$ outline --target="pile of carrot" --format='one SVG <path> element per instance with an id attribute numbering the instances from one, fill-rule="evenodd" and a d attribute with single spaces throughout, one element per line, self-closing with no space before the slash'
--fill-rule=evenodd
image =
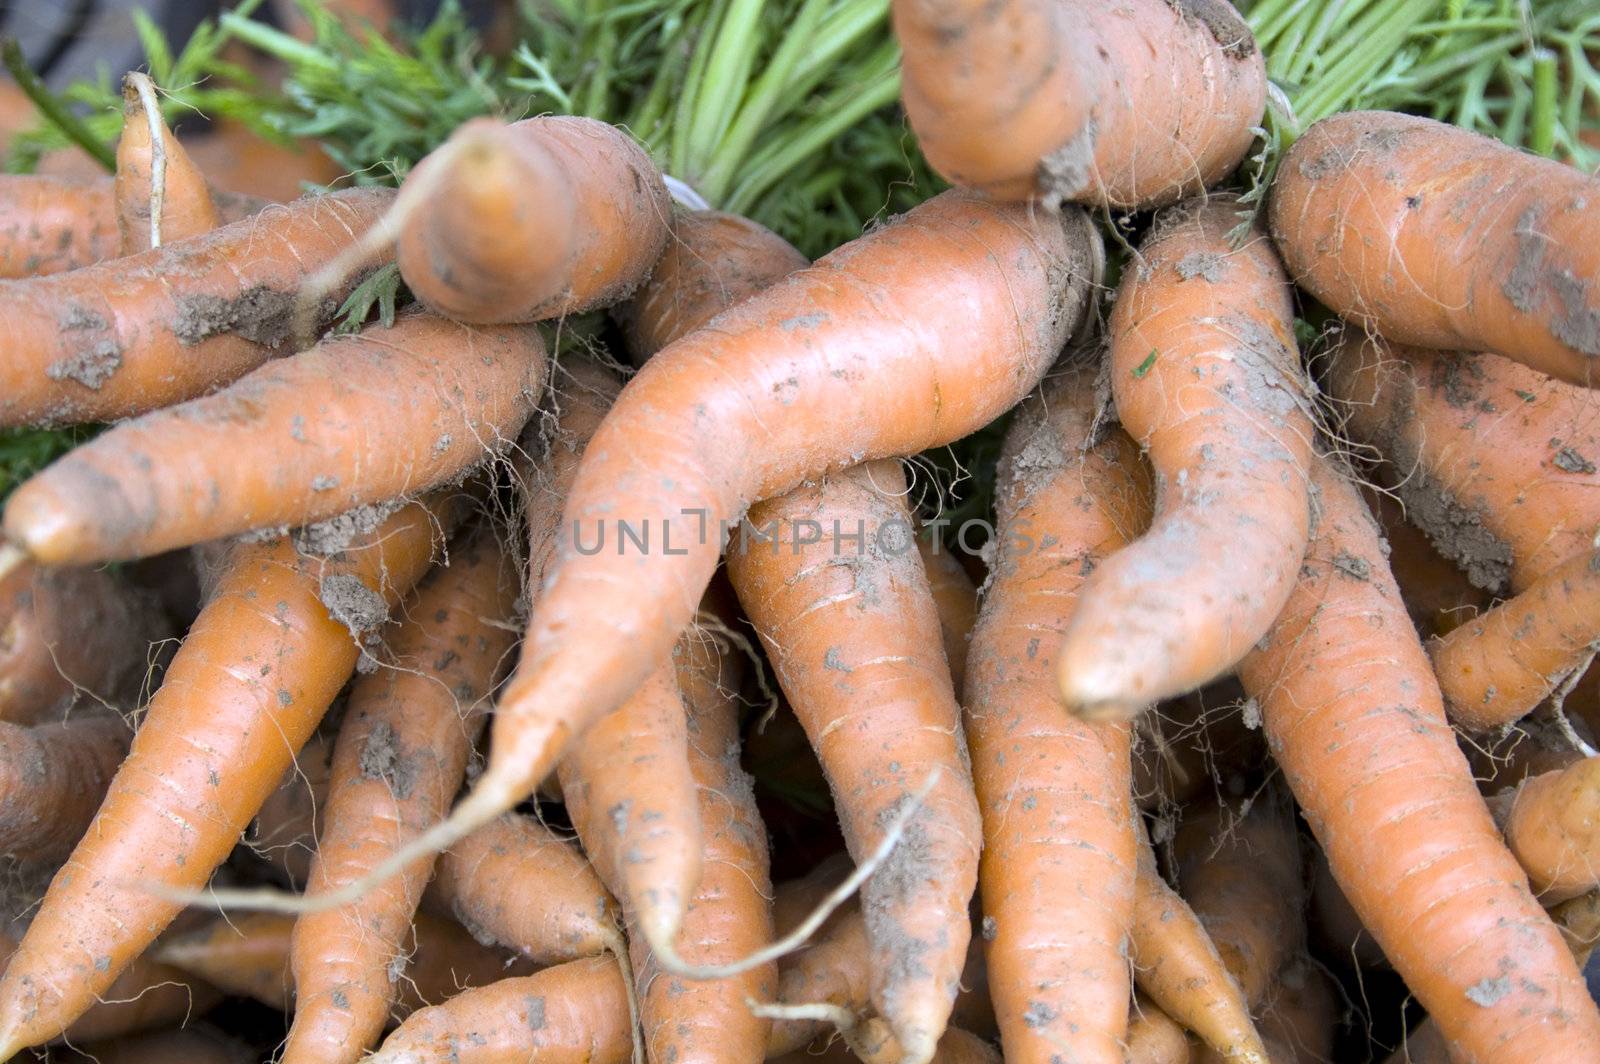
<path id="1" fill-rule="evenodd" d="M 1377 1060 L 1495 1064 L 1600 1060 L 1600 1015 L 1582 974 L 1600 927 L 1600 375 L 1600 179 L 1427 117 L 1348 111 L 1310 125 L 1269 169 L 1248 168 L 1271 88 L 1250 28 L 1224 0 L 892 2 L 908 128 L 950 188 L 814 261 L 756 222 L 705 206 L 621 127 L 569 115 L 467 122 L 390 191 L 352 187 L 270 205 L 222 192 L 164 123 L 149 79 L 133 73 L 110 185 L 0 177 L 0 427 L 105 426 L 9 494 L 0 519 L 0 1058 L 357 1063 L 868 1061 L 872 1064 L 1278 1064 Z M 1002 439 L 984 520 L 942 521 L 918 456 L 985 430 Z M 349 293 L 391 265 L 410 295 L 393 320 L 329 328 Z"/>

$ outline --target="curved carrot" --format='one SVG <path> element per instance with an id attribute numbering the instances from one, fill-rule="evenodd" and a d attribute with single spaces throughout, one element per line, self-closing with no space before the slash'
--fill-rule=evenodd
<path id="1" fill-rule="evenodd" d="M 649 277 L 631 299 L 612 310 L 623 330 L 630 356 L 637 365 L 682 336 L 700 328 L 718 314 L 808 264 L 804 256 L 776 234 L 748 218 L 722 211 L 675 211 L 670 236 Z"/>
<path id="2" fill-rule="evenodd" d="M 332 771 L 333 737 L 319 731 L 306 742 L 283 775 L 278 786 L 259 807 L 242 842 L 276 868 L 283 879 L 301 889 L 306 885 L 322 829 Z"/>
<path id="3" fill-rule="evenodd" d="M 454 1064 L 625 1064 L 631 1049 L 625 986 L 615 964 L 608 958 L 590 958 L 552 967 L 530 976 L 509 978 L 461 993 L 445 1003 L 415 1012 L 390 1036 L 376 1054 L 364 1059 L 372 1064 L 430 1064 L 447 1059 Z"/>
<path id="4" fill-rule="evenodd" d="M 69 854 L 94 817 L 112 777 L 127 751 L 132 732 L 126 721 L 114 713 L 84 713 L 61 722 L 27 727 L 0 721 L 0 851 L 24 861 L 59 861 Z"/>
<path id="5" fill-rule="evenodd" d="M 5 337 L 6 357 L 0 360 L 0 426 L 113 419 L 169 405 L 238 378 L 283 348 L 290 338 L 296 293 L 308 273 L 350 244 L 383 213 L 393 194 L 381 189 L 356 189 L 297 201 L 178 244 L 60 274 L 0 284 L 0 335 Z M 339 291 L 318 309 L 329 317 L 344 295 Z M 358 267 L 379 265 L 376 254 Z"/>
<path id="6" fill-rule="evenodd" d="M 301 354 L 269 363 L 223 390 L 122 424 L 69 453 L 17 489 L 5 506 L 5 535 L 35 558 L 52 565 L 132 558 L 253 529 L 306 524 L 443 483 L 511 444 L 532 412 L 544 381 L 544 346 L 532 326 L 472 328 L 416 311 L 403 314 L 392 328 L 374 327 L 354 336 L 332 338 Z"/>
<path id="7" fill-rule="evenodd" d="M 964 689 L 965 667 L 969 638 L 978 615 L 978 591 L 971 578 L 952 552 L 925 536 L 918 535 L 916 543 L 937 609 L 946 657 L 954 689 L 957 693 Z"/>
<path id="8" fill-rule="evenodd" d="M 1445 352 L 1395 345 L 1346 329 L 1332 349 L 1326 383 L 1352 436 L 1382 452 L 1379 476 L 1393 486 L 1411 520 L 1424 530 L 1440 553 L 1463 569 L 1476 586 L 1492 591 L 1521 591 L 1577 553 L 1591 550 L 1600 512 L 1600 412 L 1589 390 L 1561 382 L 1498 355 Z"/>
<path id="9" fill-rule="evenodd" d="M 437 571 L 401 609 L 405 619 L 386 642 L 392 666 L 359 679 L 351 692 L 335 749 L 329 793 L 307 888 L 312 895 L 360 878 L 383 857 L 444 816 L 461 785 L 473 745 L 482 730 L 494 684 L 507 666 L 515 638 L 510 623 L 519 586 L 491 535 L 483 534 L 450 550 L 450 567 Z M 351 905 L 301 915 L 295 926 L 292 960 L 298 1007 L 280 1060 L 327 1064 L 356 1060 L 375 1043 L 398 991 L 389 972 L 405 949 L 405 940 L 434 862 L 422 857 L 403 874 L 382 884 Z"/>
<path id="10" fill-rule="evenodd" d="M 1600 887 L 1600 757 L 1587 757 L 1566 768 L 1538 775 L 1521 783 L 1511 800 L 1503 826 L 1507 843 L 1528 875 L 1531 887 L 1546 907 L 1574 898 Z"/>
<path id="11" fill-rule="evenodd" d="M 120 236 L 113 200 L 112 181 L 108 178 L 81 180 L 52 176 L 7 174 L 0 177 L 0 278 L 13 279 L 42 276 L 73 270 L 119 254 Z"/>
<path id="12" fill-rule="evenodd" d="M 528 322 L 579 313 L 625 300 L 643 280 L 666 244 L 672 212 L 666 186 L 643 149 L 622 130 L 590 118 L 550 115 L 507 124 L 484 117 L 462 125 L 441 150 L 418 164 L 406 182 L 429 190 L 415 211 L 403 221 L 396 252 L 402 277 L 420 300 L 443 316 L 478 323 Z"/>
<path id="13" fill-rule="evenodd" d="M 410 504 L 333 558 L 303 554 L 288 540 L 236 547 L 218 586 L 182 645 L 94 822 L 52 884 L 0 986 L 0 1060 L 22 1047 L 47 1040 L 67 1026 L 174 917 L 182 906 L 153 887 L 197 891 L 225 858 L 356 665 L 361 646 L 351 634 L 375 627 L 429 565 L 436 527 L 449 522 L 452 500 Z"/>
<path id="14" fill-rule="evenodd" d="M 1073 200 L 1123 208 L 1156 206 L 1199 191 L 1228 174 L 1244 157 L 1264 113 L 1267 83 L 1264 60 L 1246 24 L 1225 0 L 1129 0 L 1109 6 L 1089 2 L 893 0 L 893 24 L 903 49 L 902 100 L 924 155 L 945 178 L 1003 199 L 1042 199 L 1047 206 Z"/>
<path id="15" fill-rule="evenodd" d="M 1126 1064 L 1192 1064 L 1193 1050 L 1184 1028 L 1152 1002 L 1136 995 L 1129 1015 L 1126 1042 Z"/>
<path id="16" fill-rule="evenodd" d="M 1007 436 L 999 474 L 996 556 L 969 652 L 965 693 L 966 727 L 984 830 L 980 885 L 992 996 L 1007 1060 L 1023 1064 L 1061 1060 L 1120 1062 L 1132 984 L 1125 946 L 1134 915 L 1136 853 L 1129 762 L 1129 726 L 1123 722 L 1085 722 L 1062 713 L 1055 694 L 1052 659 L 1057 635 L 1071 620 L 1085 576 L 1146 527 L 1150 510 L 1147 475 L 1134 445 L 1118 431 L 1098 441 L 1093 436 L 1093 372 L 1074 365 L 1027 403 Z"/>
<path id="17" fill-rule="evenodd" d="M 1350 902 L 1414 995 L 1438 1020 L 1463 1060 L 1508 1062 L 1600 1057 L 1600 1021 L 1572 959 L 1530 893 L 1522 871 L 1500 838 L 1446 722 L 1436 682 L 1385 564 L 1375 527 L 1356 493 L 1325 460 L 1314 468 L 1320 521 L 1299 585 L 1265 645 L 1240 663 L 1241 679 L 1260 705 L 1274 756 Z"/>
<path id="18" fill-rule="evenodd" d="M 1393 340 L 1432 347 L 1490 351 L 1518 360 L 1550 376 L 1581 385 L 1600 384 L 1593 365 L 1600 354 L 1600 290 L 1591 281 L 1600 271 L 1600 228 L 1592 206 L 1600 181 L 1572 167 L 1513 149 L 1497 140 L 1431 119 L 1389 112 L 1350 112 L 1323 119 L 1302 134 L 1281 162 L 1269 201 L 1272 233 L 1297 281 L 1339 314 Z"/>
<path id="19" fill-rule="evenodd" d="M 1068 709 L 1082 714 L 1131 716 L 1153 701 L 1183 693 L 1225 672 L 1264 634 L 1292 589 L 1310 526 L 1308 471 L 1313 431 L 1307 383 L 1296 352 L 1290 287 L 1269 241 L 1254 230 L 1241 248 L 1234 249 L 1227 234 L 1238 223 L 1237 204 L 1228 196 L 1176 206 L 1159 218 L 1121 284 L 1110 324 L 1109 374 L 1118 418 L 1148 455 L 1162 489 L 1149 533 L 1090 575 L 1055 663 Z"/>
<path id="20" fill-rule="evenodd" d="M 131 72 L 124 77 L 124 123 L 117 147 L 114 198 L 120 236 L 119 254 L 131 255 L 210 232 L 221 223 L 221 216 L 204 177 L 163 120 L 150 78 L 141 72 Z"/>
<path id="21" fill-rule="evenodd" d="M 828 778 L 849 852 L 859 865 L 879 846 L 895 813 L 935 770 L 941 776 L 910 823 L 909 837 L 861 887 L 867 919 L 873 1003 L 911 1062 L 930 1060 L 949 1018 L 970 935 L 969 904 L 976 884 L 981 827 L 961 730 L 961 713 L 945 659 L 939 613 L 914 540 L 904 474 L 897 460 L 866 463 L 750 508 L 748 522 L 755 531 L 729 547 L 729 576 Z M 756 535 L 777 537 L 765 544 Z"/>

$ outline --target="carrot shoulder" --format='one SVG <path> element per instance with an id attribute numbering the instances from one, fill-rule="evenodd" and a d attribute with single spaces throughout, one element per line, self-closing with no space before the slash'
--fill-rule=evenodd
<path id="1" fill-rule="evenodd" d="M 966 727 L 984 831 L 980 884 L 992 999 L 1007 1060 L 1023 1064 L 1061 1060 L 1120 1062 L 1132 987 L 1125 945 L 1134 914 L 1136 856 L 1127 722 L 1085 722 L 1062 713 L 1053 689 L 1053 640 L 1077 610 L 1082 580 L 1143 529 L 1149 516 L 1149 485 L 1135 446 L 1118 431 L 1094 441 L 1092 370 L 1077 365 L 1029 402 L 1008 434 L 999 474 L 997 554 L 969 651 L 965 697 Z"/>
<path id="2" fill-rule="evenodd" d="M 1415 996 L 1434 1016 L 1463 1060 L 1508 1062 L 1600 1057 L 1600 1018 L 1558 933 L 1530 894 L 1524 874 L 1501 840 L 1447 722 L 1432 672 L 1383 559 L 1380 540 L 1360 497 L 1325 460 L 1314 467 L 1321 519 L 1300 582 L 1264 645 L 1241 662 L 1240 677 L 1261 706 L 1264 727 L 1278 763 L 1352 905 Z"/>
<path id="3" fill-rule="evenodd" d="M 1313 432 L 1308 387 L 1295 347 L 1291 290 L 1269 241 L 1256 231 L 1236 250 L 1228 240 L 1239 212 L 1232 198 L 1217 197 L 1174 207 L 1160 217 L 1123 278 L 1110 323 L 1109 373 L 1118 418 L 1151 459 L 1160 489 L 1154 523 L 1145 535 L 1091 574 L 1056 661 L 1062 693 L 1070 710 L 1088 715 L 1131 715 L 1157 700 L 1186 692 L 1230 669 L 1267 629 L 1292 590 L 1307 540 L 1310 517 L 1308 470 Z"/>
<path id="4" fill-rule="evenodd" d="M 1430 347 L 1493 351 L 1580 386 L 1600 384 L 1594 367 L 1600 352 L 1600 226 L 1594 207 L 1600 182 L 1578 169 L 1522 152 L 1491 138 L 1427 118 L 1389 112 L 1349 112 L 1319 121 L 1297 140 L 1282 162 L 1269 200 L 1272 232 L 1298 282 L 1336 312 L 1393 340 Z"/>

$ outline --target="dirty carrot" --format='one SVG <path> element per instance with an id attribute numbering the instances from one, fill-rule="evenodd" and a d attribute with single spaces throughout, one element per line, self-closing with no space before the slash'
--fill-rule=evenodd
<path id="1" fill-rule="evenodd" d="M 148 75 L 135 71 L 124 76 L 124 125 L 117 145 L 114 199 L 120 237 L 119 254 L 131 255 L 209 232 L 221 224 L 221 215 L 204 177 L 163 120 L 156 96 L 156 88 Z"/>
<path id="2" fill-rule="evenodd" d="M 1298 283 L 1346 319 L 1395 341 L 1429 347 L 1496 352 L 1556 378 L 1581 385 L 1600 384 L 1595 365 L 1600 349 L 1600 228 L 1592 206 L 1600 181 L 1573 167 L 1520 151 L 1491 138 L 1424 117 L 1371 111 L 1337 114 L 1315 124 L 1299 138 L 1281 162 L 1270 198 L 1271 231 Z M 1474 250 L 1470 257 L 1454 254 L 1465 246 Z"/>
<path id="3" fill-rule="evenodd" d="M 0 1059 L 55 1036 L 83 1011 L 182 909 L 169 892 L 198 890 L 225 858 L 355 667 L 366 638 L 376 639 L 390 609 L 429 566 L 436 528 L 449 525 L 458 500 L 441 497 L 427 505 L 413 502 L 329 558 L 303 551 L 291 540 L 237 546 L 216 588 L 176 656 L 90 829 L 52 883 L 16 955 L 0 981 Z"/>
<path id="4" fill-rule="evenodd" d="M 870 1006 L 870 950 L 865 922 L 859 906 L 853 899 L 849 906 L 837 912 L 805 948 L 780 962 L 776 1001 L 785 1004 L 825 1003 L 838 1006 L 856 1014 Z M 826 1021 L 807 1017 L 774 1018 L 765 1055 L 769 1058 L 802 1049 L 827 1029 Z M 781 932 L 788 929 L 781 921 L 776 925 Z M 780 888 L 779 899 L 785 896 Z"/>
<path id="5" fill-rule="evenodd" d="M 263 366 L 218 393 L 127 421 L 72 451 L 17 489 L 5 505 L 5 535 L 35 558 L 50 564 L 76 564 L 135 557 L 250 530 L 302 525 L 447 483 L 488 456 L 508 449 L 535 407 L 546 369 L 543 345 L 533 326 L 468 327 L 416 310 L 403 313 L 391 329 L 375 325 L 355 336 L 329 338 L 308 351 Z"/>
<path id="6" fill-rule="evenodd" d="M 116 712 L 91 712 L 76 713 L 66 720 L 29 727 L 0 721 L 0 851 L 22 861 L 59 861 L 69 854 L 94 817 L 112 777 L 126 753 L 133 731 Z"/>
<path id="7" fill-rule="evenodd" d="M 116 255 L 121 245 L 114 200 L 111 178 L 77 179 L 50 176 L 6 174 L 0 177 L 0 278 L 13 279 L 42 276 L 76 269 Z"/>
<path id="8" fill-rule="evenodd" d="M 1600 887 L 1600 757 L 1587 757 L 1562 770 L 1545 773 L 1524 781 L 1510 798 L 1503 825 L 1507 843 L 1528 875 L 1531 887 L 1544 905 L 1552 906 Z"/>
<path id="9" fill-rule="evenodd" d="M 1091 574 L 1055 662 L 1068 710 L 1089 716 L 1131 716 L 1156 700 L 1183 693 L 1229 670 L 1267 629 L 1293 587 L 1310 525 L 1308 470 L 1313 429 L 1307 384 L 1295 346 L 1291 289 L 1268 239 L 1253 229 L 1237 249 L 1227 235 L 1238 223 L 1238 204 L 1228 196 L 1171 207 L 1157 219 L 1121 283 L 1109 326 L 1109 369 L 1117 418 L 1146 452 L 1163 488 L 1150 532 Z"/>
<path id="10" fill-rule="evenodd" d="M 1047 206 L 1073 200 L 1121 208 L 1156 206 L 1201 191 L 1233 170 L 1249 148 L 1266 106 L 1265 62 L 1247 25 L 1224 0 L 1132 0 L 1109 6 L 1075 0 L 1062 4 L 1015 0 L 994 3 L 893 0 L 893 24 L 903 49 L 903 102 L 920 147 L 935 169 L 954 183 L 1006 199 L 1041 199 Z"/>
<path id="11" fill-rule="evenodd" d="M 1246 688 L 1258 701 L 1274 756 L 1352 906 L 1414 995 L 1437 1020 L 1462 1059 L 1508 1063 L 1600 1056 L 1600 1018 L 1560 937 L 1529 891 L 1524 874 L 1500 837 L 1446 720 L 1436 682 L 1384 560 L 1376 528 L 1356 492 L 1328 460 L 1313 467 L 1319 500 L 1319 525 L 1294 594 L 1262 647 L 1245 658 L 1239 669 Z"/>
<path id="12" fill-rule="evenodd" d="M 752 507 L 742 537 L 729 547 L 728 572 L 746 614 L 761 638 L 783 691 L 810 740 L 829 782 L 849 852 L 858 865 L 879 845 L 894 814 L 937 766 L 940 782 L 910 823 L 908 840 L 863 886 L 874 1006 L 912 1063 L 929 1060 L 948 1021 L 970 934 L 969 903 L 976 883 L 981 827 L 961 730 L 961 714 L 945 657 L 939 613 L 912 531 L 905 476 L 898 460 L 865 463 Z M 809 536 L 806 529 L 843 531 Z"/>
<path id="13" fill-rule="evenodd" d="M 667 241 L 672 209 L 666 187 L 644 150 L 622 130 L 591 118 L 546 115 L 508 124 L 487 117 L 465 122 L 439 150 L 419 164 L 406 179 L 420 198 L 400 222 L 397 254 L 402 277 L 420 300 L 443 316 L 476 323 L 531 322 L 579 313 L 625 300 L 646 277 Z"/>
<path id="14" fill-rule="evenodd" d="M 1149 519 L 1149 480 L 1135 446 L 1119 429 L 1094 439 L 1093 368 L 1073 365 L 1027 403 L 1007 435 L 998 476 L 998 548 L 969 651 L 964 707 L 984 834 L 980 884 L 990 989 L 1007 1059 L 1022 1064 L 1066 1058 L 1086 1062 L 1120 1062 L 1132 987 L 1126 945 L 1134 914 L 1136 854 L 1127 722 L 1086 722 L 1063 713 L 1056 698 L 1052 660 L 1058 634 L 1070 621 L 1084 578 L 1145 529 Z"/>

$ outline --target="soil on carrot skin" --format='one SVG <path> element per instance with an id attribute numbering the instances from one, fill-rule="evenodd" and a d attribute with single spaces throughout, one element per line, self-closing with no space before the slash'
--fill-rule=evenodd
<path id="1" fill-rule="evenodd" d="M 404 750 L 397 734 L 388 722 L 379 722 L 369 735 L 360 755 L 359 766 L 364 779 L 386 781 L 395 798 L 403 801 L 409 798 L 414 788 L 419 769 L 414 760 L 404 756 Z"/>
<path id="2" fill-rule="evenodd" d="M 1221 0 L 1168 0 L 1169 5 L 1187 20 L 1198 22 L 1208 30 L 1225 55 L 1235 59 L 1247 59 L 1255 53 L 1256 47 L 1254 36 L 1234 8 Z"/>
<path id="3" fill-rule="evenodd" d="M 369 588 L 353 575 L 336 573 L 323 578 L 320 585 L 319 597 L 333 619 L 346 626 L 357 640 L 388 621 L 388 609 L 383 597 Z"/>

